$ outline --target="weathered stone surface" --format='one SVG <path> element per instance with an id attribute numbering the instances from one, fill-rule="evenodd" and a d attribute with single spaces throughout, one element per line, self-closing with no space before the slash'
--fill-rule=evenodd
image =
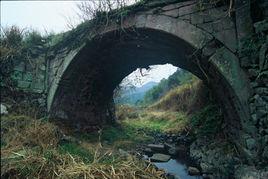
<path id="1" fill-rule="evenodd" d="M 256 140 L 252 138 L 246 140 L 247 148 L 251 150 L 253 150 L 256 146 Z"/>
<path id="2" fill-rule="evenodd" d="M 171 156 L 169 155 L 167 155 L 159 153 L 154 153 L 156 154 L 152 154 L 154 155 L 149 159 L 153 162 L 166 162 L 170 160 Z"/>
<path id="3" fill-rule="evenodd" d="M 139 10 L 129 16 L 125 16 L 122 23 L 116 20 L 111 20 L 107 26 L 91 30 L 88 25 L 85 29 L 71 31 L 72 36 L 65 36 L 68 41 L 61 44 L 57 48 L 53 47 L 47 52 L 47 56 L 43 54 L 33 60 L 33 66 L 37 66 L 36 62 L 40 62 L 35 75 L 32 65 L 28 63 L 20 63 L 15 68 L 14 77 L 18 82 L 18 87 L 27 90 L 46 94 L 47 109 L 51 116 L 69 120 L 80 129 L 84 126 L 89 125 L 96 126 L 112 119 L 112 106 L 111 101 L 113 90 L 127 74 L 139 67 L 144 67 L 154 64 L 170 63 L 190 71 L 201 79 L 207 82 L 219 100 L 228 117 L 233 116 L 227 123 L 234 121 L 238 124 L 234 141 L 239 141 L 244 132 L 263 136 L 267 131 L 266 113 L 267 109 L 268 80 L 267 45 L 262 45 L 259 49 L 257 57 L 244 56 L 239 45 L 242 39 L 249 36 L 252 31 L 249 0 L 237 0 L 235 4 L 235 18 L 227 15 L 229 7 L 221 4 L 215 6 L 197 3 L 196 1 L 174 2 L 167 4 L 156 5 Z M 242 140 L 242 149 L 247 147 L 253 150 L 259 145 L 259 141 L 252 142 L 250 136 Z M 267 29 L 267 22 L 263 21 L 255 24 L 255 29 L 259 36 Z M 256 93 L 261 97 L 251 99 Z M 208 168 L 213 168 L 212 164 L 208 164 Z M 205 158 L 211 158 L 209 153 Z"/>
<path id="4" fill-rule="evenodd" d="M 160 152 L 165 151 L 165 146 L 160 144 L 148 144 L 147 147 L 154 151 L 156 151 Z"/>
<path id="5" fill-rule="evenodd" d="M 239 166 L 238 166 L 235 171 L 235 178 L 242 179 L 263 179 L 268 178 L 268 171 L 267 173 L 266 169 L 262 170 L 258 170 L 254 167 L 250 166 L 243 165 Z"/>
<path id="6" fill-rule="evenodd" d="M 263 32 L 268 30 L 268 22 L 266 18 L 265 20 L 254 23 L 254 27 L 257 33 Z"/>
<path id="7" fill-rule="evenodd" d="M 248 118 L 249 118 L 248 108 L 243 108 L 248 105 L 248 100 L 250 95 L 247 87 L 248 85 L 248 80 L 245 73 L 244 72 L 240 67 L 239 69 L 239 62 L 237 57 L 232 53 L 228 50 L 223 47 L 217 51 L 212 57 L 211 55 L 210 61 L 216 65 L 219 69 L 219 70 L 225 77 L 232 86 L 241 102 L 243 105 L 242 109 L 240 109 L 244 112 L 239 113 L 243 119 Z"/>
<path id="8" fill-rule="evenodd" d="M 199 169 L 198 169 L 195 167 L 188 167 L 188 174 L 191 175 L 200 175 L 200 173 Z"/>
<path id="9" fill-rule="evenodd" d="M 9 113 L 8 112 L 7 108 L 4 104 L 0 104 L 1 106 L 0 110 L 1 114 L 0 112 L 1 115 L 5 115 Z"/>

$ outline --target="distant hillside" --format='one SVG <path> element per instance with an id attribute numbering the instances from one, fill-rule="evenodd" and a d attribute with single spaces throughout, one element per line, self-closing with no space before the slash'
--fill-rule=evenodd
<path id="1" fill-rule="evenodd" d="M 140 87 L 132 88 L 127 88 L 121 91 L 121 95 L 118 97 L 114 99 L 116 104 L 129 104 L 134 105 L 139 101 L 141 101 L 144 97 L 145 93 L 149 90 L 158 85 L 158 83 L 156 82 L 150 81 L 152 82 L 149 82 Z"/>
<path id="2" fill-rule="evenodd" d="M 189 72 L 185 70 L 181 69 L 178 69 L 174 74 L 170 75 L 167 79 L 163 79 L 159 82 L 157 86 L 155 86 L 146 92 L 143 99 L 140 102 L 139 100 L 139 105 L 146 106 L 153 104 L 166 94 L 167 92 L 176 87 L 182 85 L 189 83 L 191 83 L 196 77 Z"/>
<path id="3" fill-rule="evenodd" d="M 195 79 L 195 80 L 176 87 L 171 89 L 167 93 L 154 103 L 148 107 L 152 109 L 160 110 L 167 111 L 165 110 L 172 111 L 178 111 L 185 112 L 189 114 L 198 111 L 208 104 L 209 100 L 208 99 L 208 90 L 204 84 L 199 79 Z"/>

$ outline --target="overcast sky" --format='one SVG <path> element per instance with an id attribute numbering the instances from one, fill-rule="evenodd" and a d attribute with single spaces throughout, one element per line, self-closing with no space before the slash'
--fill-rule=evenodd
<path id="1" fill-rule="evenodd" d="M 80 1 L 1 1 L 1 26 L 4 27 L 14 25 L 16 25 L 22 28 L 31 28 L 37 30 L 43 34 L 47 32 L 53 32 L 57 33 L 62 32 L 69 30 L 67 27 L 67 18 L 71 19 L 74 24 L 78 23 L 76 4 Z M 159 82 L 162 78 L 166 78 L 170 75 L 175 72 L 177 68 L 171 65 L 163 65 L 155 67 L 150 71 L 146 77 L 139 76 L 140 72 L 136 72 L 130 75 L 129 79 L 134 79 L 137 75 L 141 81 L 137 84 L 135 80 L 135 85 L 139 86 L 146 83 L 150 81 L 154 81 Z"/>
<path id="2" fill-rule="evenodd" d="M 1 1 L 1 26 L 5 26 L 16 25 L 22 28 L 32 28 L 39 31 L 43 33 L 46 31 L 50 32 L 52 31 L 57 33 L 62 32 L 68 30 L 67 25 L 66 27 L 67 22 L 66 18 L 72 18 L 76 22 L 78 21 L 76 17 L 77 17 L 76 5 L 77 1 L 18 1 Z"/>

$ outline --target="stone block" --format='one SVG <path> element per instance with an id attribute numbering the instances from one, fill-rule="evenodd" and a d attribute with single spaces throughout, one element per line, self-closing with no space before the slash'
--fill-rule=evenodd
<path id="1" fill-rule="evenodd" d="M 24 89 L 29 89 L 31 84 L 31 82 L 27 81 L 18 81 L 18 87 Z"/>
<path id="2" fill-rule="evenodd" d="M 237 48 L 237 45 L 236 32 L 234 28 L 231 29 L 223 30 L 216 33 L 214 33 L 214 36 L 220 41 L 228 48 L 231 50 L 233 51 L 231 52 L 236 52 Z"/>
<path id="3" fill-rule="evenodd" d="M 23 62 L 21 62 L 17 65 L 15 65 L 14 70 L 17 71 L 21 71 L 21 72 L 25 71 L 25 63 Z"/>
<path id="4" fill-rule="evenodd" d="M 179 8 L 186 6 L 188 6 L 196 3 L 196 1 L 187 1 L 178 3 L 174 4 L 171 4 L 163 7 L 162 10 L 166 11 Z"/>
<path id="5" fill-rule="evenodd" d="M 254 124 L 255 125 L 256 125 L 258 121 L 257 118 L 257 113 L 256 115 L 255 113 L 251 115 L 251 118 Z"/>
<path id="6" fill-rule="evenodd" d="M 33 79 L 33 74 L 30 72 L 25 72 L 23 75 L 23 80 L 25 81 L 29 81 L 30 83 Z"/>
<path id="7" fill-rule="evenodd" d="M 189 14 L 193 14 L 191 13 L 198 12 L 199 11 L 198 6 L 197 8 L 196 4 L 192 4 L 190 5 L 181 7 L 179 10 L 179 16 L 183 16 Z"/>
<path id="8" fill-rule="evenodd" d="M 14 71 L 12 75 L 11 76 L 12 79 L 17 80 L 18 80 L 18 81 L 23 79 L 23 72 L 19 71 Z"/>
<path id="9" fill-rule="evenodd" d="M 168 16 L 174 17 L 174 18 L 178 17 L 179 13 L 179 10 L 177 9 L 172 10 L 166 11 L 160 14 L 162 14 Z"/>
<path id="10" fill-rule="evenodd" d="M 195 168 L 197 167 L 190 167 L 192 166 L 188 167 L 188 174 L 191 175 L 200 175 L 200 173 L 199 169 Z"/>
<path id="11" fill-rule="evenodd" d="M 268 111 L 267 111 L 263 109 L 259 109 L 257 108 L 256 112 L 257 118 L 261 118 L 267 116 Z"/>
<path id="12" fill-rule="evenodd" d="M 165 151 L 165 146 L 160 144 L 149 144 L 146 146 L 154 151 L 162 152 Z"/>
<path id="13" fill-rule="evenodd" d="M 250 138 L 246 140 L 246 145 L 249 150 L 253 150 L 256 146 L 256 140 L 252 138 Z"/>
<path id="14" fill-rule="evenodd" d="M 204 21 L 204 16 L 203 18 L 202 14 L 196 13 L 195 14 L 191 14 L 191 24 L 202 24 Z"/>
<path id="15" fill-rule="evenodd" d="M 135 20 L 136 22 L 135 26 L 139 28 L 140 28 L 144 27 L 146 23 L 147 15 L 146 15 L 140 14 L 142 15 L 137 15 L 135 18 L 137 19 Z"/>
<path id="16" fill-rule="evenodd" d="M 254 23 L 254 27 L 257 34 L 258 33 L 263 32 L 268 30 L 268 20 L 265 19 L 265 20 Z"/>

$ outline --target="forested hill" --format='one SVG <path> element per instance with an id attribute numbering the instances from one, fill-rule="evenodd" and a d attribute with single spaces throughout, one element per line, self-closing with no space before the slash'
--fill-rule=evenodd
<path id="1" fill-rule="evenodd" d="M 186 83 L 190 83 L 196 77 L 187 71 L 182 69 L 178 69 L 175 73 L 168 77 L 168 79 L 162 79 L 157 86 L 155 86 L 146 92 L 143 99 L 140 102 L 139 100 L 139 105 L 149 105 L 155 102 L 165 95 L 167 92 L 174 88 L 184 84 Z"/>

